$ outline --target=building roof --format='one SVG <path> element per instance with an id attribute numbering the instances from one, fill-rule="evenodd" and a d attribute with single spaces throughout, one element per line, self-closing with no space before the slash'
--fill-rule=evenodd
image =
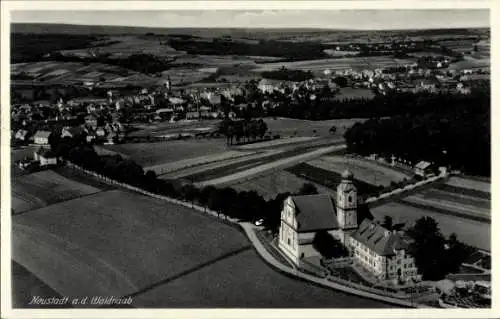
<path id="1" fill-rule="evenodd" d="M 401 233 L 394 233 L 389 231 L 380 225 L 368 219 L 364 219 L 358 229 L 351 235 L 351 237 L 369 248 L 381 256 L 387 256 L 394 255 L 395 250 L 407 249 L 408 243 Z"/>
<path id="2" fill-rule="evenodd" d="M 415 165 L 415 168 L 420 169 L 425 169 L 429 167 L 430 165 L 431 167 L 431 163 L 430 163 L 426 161 L 421 161 Z"/>
<path id="3" fill-rule="evenodd" d="M 326 194 L 318 194 L 316 195 L 290 196 L 296 208 L 296 218 L 298 226 L 298 232 L 304 232 L 320 230 L 327 230 L 340 228 L 337 222 L 336 213 L 334 202 L 330 195 Z"/>
<path id="4" fill-rule="evenodd" d="M 50 138 L 48 137 L 52 134 L 51 133 L 50 131 L 45 131 L 41 130 L 36 132 L 34 137 L 37 138 Z"/>

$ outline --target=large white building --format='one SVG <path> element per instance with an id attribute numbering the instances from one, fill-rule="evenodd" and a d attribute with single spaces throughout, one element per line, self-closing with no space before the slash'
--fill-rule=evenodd
<path id="1" fill-rule="evenodd" d="M 405 252 L 408 243 L 402 234 L 389 231 L 371 220 L 365 218 L 358 227 L 358 197 L 352 173 L 347 170 L 342 174 L 342 180 L 338 187 L 334 198 L 329 194 L 323 194 L 296 196 L 290 196 L 284 201 L 279 232 L 279 247 L 282 252 L 297 265 L 301 265 L 301 260 L 306 258 L 321 255 L 313 246 L 313 241 L 317 232 L 326 231 L 335 238 L 341 241 L 350 252 L 354 261 L 367 270 L 375 277 L 382 280 L 397 279 L 404 281 L 411 279 L 420 279 L 412 257 Z"/>

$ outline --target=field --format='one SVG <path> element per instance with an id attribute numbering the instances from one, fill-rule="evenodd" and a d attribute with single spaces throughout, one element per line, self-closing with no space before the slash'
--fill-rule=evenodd
<path id="1" fill-rule="evenodd" d="M 254 153 L 254 155 L 248 155 L 240 157 L 204 164 L 197 165 L 196 167 L 181 169 L 165 174 L 160 177 L 165 178 L 182 178 L 188 176 L 198 176 L 198 174 L 203 174 L 204 172 L 208 172 L 216 170 L 223 168 L 227 169 L 235 166 L 244 165 L 250 161 L 255 161 L 278 154 L 285 152 L 286 151 L 278 149 L 276 150 L 270 150 L 259 152 Z"/>
<path id="2" fill-rule="evenodd" d="M 283 138 L 274 140 L 255 143 L 245 145 L 241 146 L 238 146 L 239 149 L 244 150 L 249 150 L 263 148 L 274 147 L 291 144 L 308 142 L 313 140 L 317 138 L 318 137 L 292 137 L 290 138 Z"/>
<path id="3" fill-rule="evenodd" d="M 255 153 L 251 152 L 227 151 L 222 153 L 210 154 L 203 156 L 193 158 L 185 159 L 173 162 L 163 164 L 159 164 L 147 167 L 143 169 L 152 170 L 159 174 L 164 174 L 175 171 L 190 167 L 201 165 L 208 163 L 225 161 L 237 158 L 245 158 Z"/>
<path id="4" fill-rule="evenodd" d="M 357 122 L 362 122 L 366 119 L 345 119 L 335 120 L 315 121 L 301 120 L 285 118 L 281 118 L 273 119 L 269 118 L 264 120 L 272 134 L 280 134 L 281 137 L 294 136 L 329 136 L 338 138 L 342 138 L 345 131 Z M 335 126 L 337 130 L 335 134 L 330 133 L 329 131 L 332 126 Z"/>
<path id="5" fill-rule="evenodd" d="M 153 136 L 162 136 L 171 134 L 192 133 L 197 133 L 201 129 L 216 129 L 216 125 L 220 122 L 216 120 L 192 121 L 188 120 L 182 120 L 174 123 L 164 122 L 156 124 L 146 124 L 136 125 L 137 130 L 129 134 L 130 137 L 142 137 L 150 135 Z"/>
<path id="6" fill-rule="evenodd" d="M 337 185 L 341 182 L 341 174 L 333 171 L 323 169 L 310 165 L 306 163 L 301 163 L 290 168 L 286 169 L 286 171 L 306 180 L 310 181 L 331 189 L 336 189 Z M 373 184 L 367 183 L 359 179 L 360 176 L 354 175 L 355 180 L 355 184 L 358 188 L 358 192 L 365 195 L 373 192 L 376 188 Z"/>
<path id="7" fill-rule="evenodd" d="M 274 198 L 280 193 L 290 192 L 291 193 L 297 193 L 303 185 L 305 183 L 310 183 L 309 181 L 298 177 L 286 171 L 279 171 L 277 172 L 273 172 L 257 178 L 242 182 L 228 185 L 238 191 L 249 191 L 253 190 L 256 191 L 267 200 Z M 315 185 L 319 193 L 330 193 L 332 190 L 315 183 Z"/>
<path id="8" fill-rule="evenodd" d="M 210 154 L 222 153 L 230 150 L 226 145 L 225 140 L 219 139 L 213 140 L 199 140 L 177 141 L 146 143 L 137 143 L 110 145 L 103 146 L 104 148 L 124 154 L 128 156 L 139 164 L 148 167 L 155 165 L 167 163 L 195 157 L 206 156 Z"/>
<path id="9" fill-rule="evenodd" d="M 295 69 L 315 71 L 323 71 L 326 69 L 334 70 L 332 71 L 351 69 L 358 70 L 378 68 L 393 66 L 398 66 L 413 63 L 409 60 L 403 59 L 397 59 L 389 57 L 356 57 L 354 58 L 343 58 L 325 59 L 289 62 L 280 62 L 261 64 L 257 64 L 257 68 L 253 71 L 259 72 L 277 70 L 283 66 L 289 69 Z"/>
<path id="10" fill-rule="evenodd" d="M 461 61 L 454 63 L 450 64 L 449 68 L 459 70 L 463 69 L 482 68 L 486 68 L 490 67 L 491 63 L 490 58 L 488 55 L 487 57 L 480 59 L 475 59 L 471 57 L 465 56 L 463 61 Z"/>
<path id="11" fill-rule="evenodd" d="M 42 207 L 62 201 L 77 197 L 88 195 L 102 191 L 92 186 L 83 184 L 64 177 L 50 170 L 47 170 L 13 178 L 12 183 L 12 208 L 15 214 Z"/>
<path id="12" fill-rule="evenodd" d="M 213 264 L 202 269 L 149 291 L 134 299 L 139 307 L 204 308 L 320 308 L 368 308 L 391 307 L 382 303 L 361 298 L 298 281 L 277 272 L 263 262 L 254 251 L 245 251 L 234 256 Z M 169 296 L 176 296 L 170 299 Z"/>
<path id="13" fill-rule="evenodd" d="M 115 190 L 68 201 L 20 215 L 13 216 L 12 224 L 13 242 L 12 254 L 14 260 L 34 274 L 63 296 L 93 296 L 98 295 L 121 296 L 138 292 L 189 270 L 193 271 L 205 263 L 214 262 L 248 247 L 248 241 L 236 230 L 182 206 L 171 205 L 162 201 L 128 192 Z"/>
<path id="14" fill-rule="evenodd" d="M 308 164 L 315 167 L 340 174 L 347 168 L 353 173 L 356 179 L 374 185 L 378 185 L 389 186 L 393 182 L 398 182 L 410 177 L 398 171 L 373 163 L 366 161 L 353 158 L 348 158 L 336 156 L 325 156 L 311 161 L 306 164 Z"/>
<path id="15" fill-rule="evenodd" d="M 424 207 L 430 207 L 438 210 L 442 210 L 461 215 L 475 217 L 485 220 L 491 220 L 491 204 L 490 200 L 479 198 L 477 197 L 454 193 L 447 191 L 431 188 L 417 194 L 406 197 L 403 201 L 411 204 L 415 204 Z"/>
<path id="16" fill-rule="evenodd" d="M 447 181 L 446 185 L 452 186 L 454 187 L 463 188 L 469 190 L 482 192 L 487 193 L 491 193 L 491 183 L 483 182 L 478 180 L 474 180 L 465 178 L 457 177 L 452 177 Z"/>
<path id="17" fill-rule="evenodd" d="M 473 246 L 490 251 L 491 245 L 491 224 L 444 214 L 430 210 L 415 207 L 404 203 L 397 202 L 392 202 L 370 209 L 372 213 L 377 220 L 382 220 L 386 214 L 393 218 L 394 223 L 406 223 L 407 226 L 411 226 L 415 220 L 424 216 L 429 216 L 437 221 L 441 230 L 445 236 L 449 236 L 453 232 L 457 234 L 459 240 L 463 241 Z"/>
<path id="18" fill-rule="evenodd" d="M 49 62 L 42 62 L 24 63 L 17 65 L 11 66 L 11 74 L 24 73 L 34 78 L 35 83 L 39 82 L 45 84 L 77 84 L 83 82 L 99 82 L 102 78 L 108 83 L 122 85 L 130 84 L 145 85 L 158 82 L 158 80 L 137 72 L 132 71 L 121 67 L 97 63 L 91 63 L 89 66 L 83 63 L 69 62 L 61 62 L 51 61 Z"/>

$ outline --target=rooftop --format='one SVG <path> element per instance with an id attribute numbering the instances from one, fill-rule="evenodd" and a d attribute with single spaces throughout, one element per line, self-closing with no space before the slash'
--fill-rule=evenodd
<path id="1" fill-rule="evenodd" d="M 368 219 L 365 219 L 358 228 L 351 236 L 353 238 L 377 253 L 378 255 L 385 256 L 394 255 L 396 250 L 406 249 L 408 245 L 408 242 L 402 234 L 391 232 L 380 225 Z"/>

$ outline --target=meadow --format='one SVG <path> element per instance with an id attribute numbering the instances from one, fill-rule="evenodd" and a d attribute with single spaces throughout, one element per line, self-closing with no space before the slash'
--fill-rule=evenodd
<path id="1" fill-rule="evenodd" d="M 306 163 L 310 165 L 322 169 L 340 174 L 347 168 L 354 174 L 355 178 L 367 183 L 374 185 L 378 185 L 389 186 L 393 182 L 399 182 L 406 178 L 410 178 L 410 176 L 404 174 L 399 171 L 391 169 L 390 168 L 366 161 L 353 158 L 348 158 L 336 156 L 325 156 Z"/>
<path id="2" fill-rule="evenodd" d="M 326 136 L 334 138 L 342 138 L 345 131 L 357 122 L 363 122 L 367 119 L 342 119 L 319 121 L 312 121 L 295 119 L 285 118 L 279 118 L 275 119 L 271 118 L 266 118 L 265 121 L 271 134 L 278 134 L 282 137 L 292 137 L 299 136 L 297 137 L 310 136 Z M 334 126 L 336 127 L 336 132 L 332 134 L 329 130 Z"/>
<path id="3" fill-rule="evenodd" d="M 299 177 L 331 189 L 336 189 L 337 185 L 341 182 L 341 174 L 333 171 L 327 170 L 313 166 L 307 163 L 301 163 L 289 168 L 285 170 Z M 355 184 L 360 194 L 365 195 L 369 194 L 375 191 L 376 189 L 375 185 L 362 181 L 358 175 L 354 175 Z"/>
<path id="4" fill-rule="evenodd" d="M 379 302 L 361 298 L 293 279 L 270 268 L 252 249 L 227 258 L 175 280 L 160 286 L 135 298 L 136 307 L 173 308 L 347 308 L 372 308 L 395 307 Z"/>
<path id="5" fill-rule="evenodd" d="M 382 57 L 365 57 L 343 58 L 320 59 L 303 61 L 285 62 L 278 62 L 262 64 L 257 64 L 254 70 L 256 72 L 269 71 L 276 70 L 284 66 L 285 68 L 294 69 L 316 71 L 322 71 L 326 69 L 329 69 L 334 71 L 351 69 L 358 70 L 380 68 L 392 66 L 396 66 L 413 63 L 412 61 L 407 59 L 397 59 L 390 57 L 380 56 Z"/>
<path id="6" fill-rule="evenodd" d="M 102 146 L 106 149 L 124 154 L 128 156 L 139 164 L 148 167 L 155 165 L 178 161 L 190 158 L 205 156 L 212 154 L 223 153 L 230 150 L 223 139 L 213 139 L 209 140 L 198 140 L 158 142 L 148 143 L 134 143 L 110 145 Z"/>
<path id="7" fill-rule="evenodd" d="M 275 198 L 277 194 L 288 192 L 293 193 L 297 193 L 305 183 L 311 183 L 310 181 L 298 177 L 286 171 L 280 170 L 281 171 L 274 172 L 248 180 L 226 185 L 239 191 L 256 191 L 267 200 Z M 313 183 L 317 188 L 319 193 L 332 193 L 331 189 Z"/>
<path id="8" fill-rule="evenodd" d="M 62 295 L 67 296 L 122 296 L 135 293 L 207 263 L 213 262 L 225 255 L 232 254 L 248 247 L 249 243 L 237 230 L 216 220 L 187 208 L 125 191 L 114 190 L 68 201 L 12 217 L 12 258 Z M 176 298 L 181 296 L 175 295 L 170 298 Z"/>
<path id="9" fill-rule="evenodd" d="M 47 170 L 39 172 L 33 173 L 13 178 L 12 181 L 12 209 L 15 213 L 19 213 L 49 205 L 74 198 L 88 195 L 100 192 L 101 189 L 69 179 L 51 170 Z"/>

